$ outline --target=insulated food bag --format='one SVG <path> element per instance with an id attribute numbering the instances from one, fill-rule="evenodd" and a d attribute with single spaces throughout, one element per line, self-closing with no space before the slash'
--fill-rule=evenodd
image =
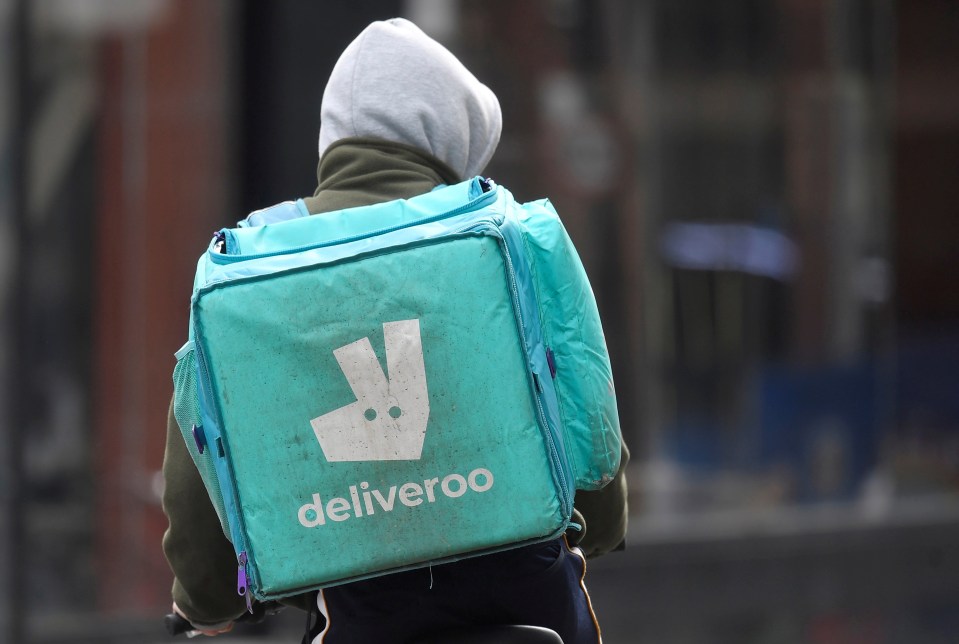
<path id="1" fill-rule="evenodd" d="M 236 228 L 221 230 L 199 260 L 192 299 L 189 341 L 178 353 L 174 377 L 176 418 L 238 559 L 238 593 L 265 600 L 381 574 L 487 553 L 556 537 L 569 527 L 574 490 L 602 488 L 618 470 L 621 441 L 609 360 L 593 295 L 577 254 L 549 201 L 517 204 L 507 189 L 480 177 L 412 198 L 311 216 L 301 200 L 254 212 Z"/>

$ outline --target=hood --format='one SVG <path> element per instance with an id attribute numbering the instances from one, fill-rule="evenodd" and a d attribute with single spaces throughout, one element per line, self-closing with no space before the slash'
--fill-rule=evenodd
<path id="1" fill-rule="evenodd" d="M 371 24 L 346 48 L 333 69 L 322 99 L 319 150 L 321 159 L 331 144 L 344 138 L 371 137 L 412 146 L 430 154 L 446 164 L 464 179 L 481 173 L 491 158 L 500 139 L 502 116 L 497 97 L 483 84 L 448 50 L 408 20 L 397 18 Z"/>

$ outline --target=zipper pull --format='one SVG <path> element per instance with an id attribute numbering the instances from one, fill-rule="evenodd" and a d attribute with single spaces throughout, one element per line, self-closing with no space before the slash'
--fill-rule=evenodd
<path id="1" fill-rule="evenodd" d="M 556 375 L 556 369 L 555 358 L 553 352 L 548 346 L 546 349 L 546 357 L 549 368 L 550 373 L 552 378 L 555 379 Z"/>
<path id="2" fill-rule="evenodd" d="M 221 253 L 226 253 L 226 237 L 224 232 L 221 230 L 214 233 L 214 251 Z"/>
<path id="3" fill-rule="evenodd" d="M 244 551 L 238 554 L 237 592 L 239 596 L 244 596 L 246 600 L 247 609 L 252 615 L 252 601 L 248 586 L 248 581 L 246 569 L 247 560 L 247 553 Z"/>

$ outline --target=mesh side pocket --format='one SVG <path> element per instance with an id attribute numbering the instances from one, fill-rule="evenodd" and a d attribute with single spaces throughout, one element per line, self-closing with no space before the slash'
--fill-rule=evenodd
<path id="1" fill-rule="evenodd" d="M 185 438 L 192 433 L 192 426 L 202 424 L 196 381 L 196 366 L 193 342 L 189 342 L 176 354 L 177 360 L 173 375 L 174 385 L 174 415 Z"/>
<path id="2" fill-rule="evenodd" d="M 230 533 L 226 513 L 218 478 L 209 446 L 201 454 L 194 435 L 194 427 L 203 427 L 198 393 L 196 360 L 193 342 L 190 341 L 176 353 L 177 360 L 173 375 L 174 385 L 174 415 L 188 450 L 198 470 L 219 518 L 223 532 L 230 539 Z"/>

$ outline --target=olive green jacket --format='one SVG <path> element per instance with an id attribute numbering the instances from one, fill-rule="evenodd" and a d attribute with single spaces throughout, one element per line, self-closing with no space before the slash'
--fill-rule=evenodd
<path id="1" fill-rule="evenodd" d="M 218 518 L 177 426 L 171 406 L 168 418 L 167 439 L 163 471 L 165 482 L 163 508 L 170 523 L 163 540 L 164 553 L 175 576 L 172 595 L 179 609 L 197 626 L 207 626 L 232 621 L 246 610 L 245 599 L 236 594 L 237 563 L 233 547 L 222 531 Z M 456 183 L 461 179 L 441 161 L 412 147 L 373 139 L 355 138 L 337 142 L 326 151 L 318 167 L 318 187 L 314 195 L 304 199 L 311 213 L 315 214 L 413 196 L 430 191 L 438 185 Z M 625 468 L 629 454 L 624 445 L 621 470 L 608 486 L 597 492 L 576 492 L 574 521 L 583 525 L 583 531 L 570 531 L 568 537 L 591 558 L 623 547 L 627 518 Z M 306 609 L 308 595 L 300 595 L 283 602 Z"/>

